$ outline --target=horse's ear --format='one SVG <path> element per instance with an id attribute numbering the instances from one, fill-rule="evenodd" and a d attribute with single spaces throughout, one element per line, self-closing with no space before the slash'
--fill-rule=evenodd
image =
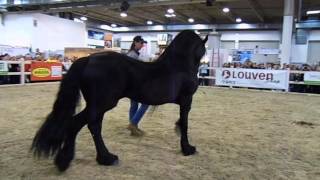
<path id="1" fill-rule="evenodd" d="M 206 36 L 203 40 L 204 45 L 206 43 L 208 39 L 208 35 L 206 35 Z"/>

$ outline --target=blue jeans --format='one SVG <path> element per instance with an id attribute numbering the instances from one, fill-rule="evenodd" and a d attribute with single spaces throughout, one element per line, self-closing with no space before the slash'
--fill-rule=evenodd
<path id="1" fill-rule="evenodd" d="M 139 122 L 148 108 L 149 105 L 143 104 L 140 105 L 140 107 L 138 107 L 139 105 L 139 103 L 135 101 L 131 100 L 130 99 L 131 103 L 129 114 L 129 119 L 131 123 L 131 124 L 138 125 Z"/>

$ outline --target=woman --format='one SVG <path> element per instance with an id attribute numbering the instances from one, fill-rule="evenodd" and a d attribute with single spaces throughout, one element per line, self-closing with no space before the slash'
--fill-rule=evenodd
<path id="1" fill-rule="evenodd" d="M 134 136 L 142 136 L 145 134 L 144 133 L 140 128 L 139 130 L 138 125 L 144 114 L 147 110 L 148 109 L 148 105 L 140 103 L 141 104 L 139 108 L 139 103 L 133 100 L 129 100 L 131 101 L 131 104 L 129 114 L 129 124 L 128 128 L 131 132 L 131 135 Z M 127 54 L 127 55 L 138 60 L 139 60 L 139 55 L 140 55 L 139 51 L 143 46 L 144 43 L 148 43 L 147 42 L 143 40 L 141 36 L 138 36 L 134 37 L 134 38 L 130 49 Z"/>

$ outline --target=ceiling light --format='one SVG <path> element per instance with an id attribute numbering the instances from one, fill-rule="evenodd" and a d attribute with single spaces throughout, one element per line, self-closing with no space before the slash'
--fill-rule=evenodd
<path id="1" fill-rule="evenodd" d="M 314 14 L 319 14 L 320 12 L 320 10 L 314 10 L 310 11 L 307 11 L 306 13 L 307 15 Z"/>
<path id="2" fill-rule="evenodd" d="M 193 18 L 189 18 L 188 21 L 189 23 L 193 23 L 194 21 L 194 19 Z"/>
<path id="3" fill-rule="evenodd" d="M 125 12 L 121 12 L 120 15 L 122 17 L 127 17 L 127 13 Z"/>
<path id="4" fill-rule="evenodd" d="M 108 30 L 112 29 L 110 26 L 106 25 L 100 25 L 100 28 L 103 29 Z"/>
<path id="5" fill-rule="evenodd" d="M 112 27 L 114 28 L 118 26 L 115 24 L 111 24 L 111 28 Z"/>
<path id="6" fill-rule="evenodd" d="M 167 11 L 168 13 L 173 14 L 174 12 L 175 11 L 171 8 L 170 7 Z"/>
<path id="7" fill-rule="evenodd" d="M 223 12 L 226 13 L 227 13 L 231 10 L 229 8 L 225 7 L 224 9 L 223 7 Z"/>
<path id="8" fill-rule="evenodd" d="M 236 22 L 240 23 L 241 21 L 242 23 L 242 19 L 240 18 L 236 18 Z"/>
<path id="9" fill-rule="evenodd" d="M 87 19 L 87 17 L 84 17 L 84 16 L 80 18 L 82 21 L 86 21 Z"/>
<path id="10" fill-rule="evenodd" d="M 148 20 L 147 23 L 148 25 L 152 25 L 154 23 L 150 20 Z"/>
<path id="11" fill-rule="evenodd" d="M 74 18 L 74 21 L 77 22 L 83 23 L 83 21 L 78 18 Z"/>

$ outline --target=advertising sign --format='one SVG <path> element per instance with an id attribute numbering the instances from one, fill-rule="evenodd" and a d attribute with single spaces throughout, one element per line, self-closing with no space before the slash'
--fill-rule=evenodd
<path id="1" fill-rule="evenodd" d="M 4 75 L 8 74 L 8 66 L 7 62 L 3 61 L 0 61 L 0 75 Z"/>
<path id="2" fill-rule="evenodd" d="M 304 83 L 310 85 L 320 85 L 320 72 L 311 71 L 309 72 L 305 72 L 304 75 Z"/>
<path id="3" fill-rule="evenodd" d="M 62 63 L 54 62 L 32 62 L 31 65 L 31 81 L 46 81 L 57 80 L 61 80 L 62 78 Z"/>
<path id="4" fill-rule="evenodd" d="M 257 88 L 278 89 L 283 89 L 288 90 L 288 84 L 289 78 L 288 80 L 289 75 L 288 74 L 289 72 L 285 70 L 275 70 L 253 69 L 231 68 L 218 68 L 216 72 L 216 85 L 228 86 L 249 87 Z"/>

